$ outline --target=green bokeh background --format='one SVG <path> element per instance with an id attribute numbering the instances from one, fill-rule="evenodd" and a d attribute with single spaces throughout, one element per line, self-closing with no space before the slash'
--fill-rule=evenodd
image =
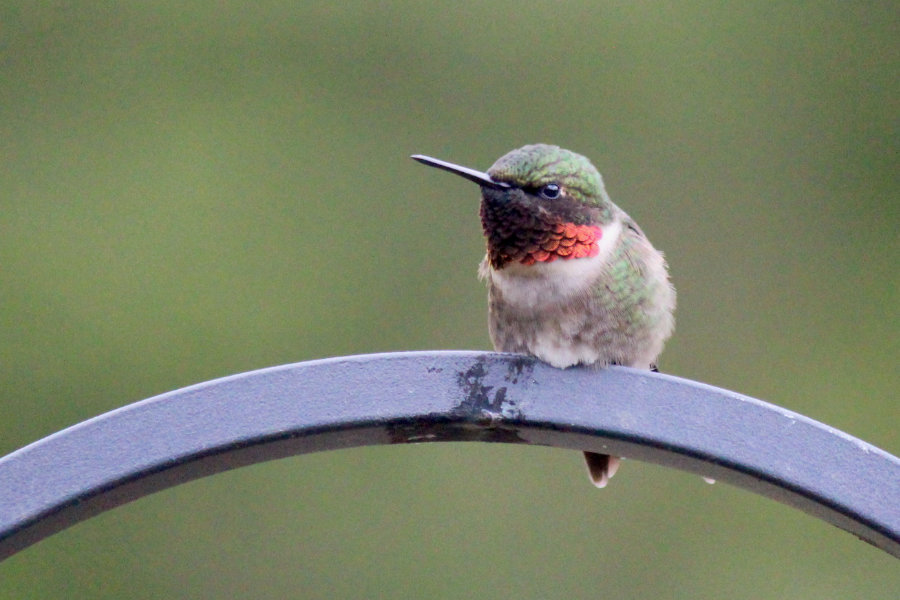
<path id="1" fill-rule="evenodd" d="M 556 143 L 588 155 L 604 174 L 609 191 L 667 254 L 679 293 L 678 329 L 662 358 L 663 370 L 776 402 L 900 454 L 898 407 L 900 171 L 900 17 L 895 2 L 494 2 L 443 5 L 408 2 L 33 2 L 0 2 L 0 455 L 96 414 L 187 384 L 267 366 L 338 355 L 414 349 L 487 349 L 485 291 L 474 275 L 483 249 L 473 185 L 412 163 L 407 156 L 417 151 L 480 168 L 524 142 Z M 284 459 L 195 481 L 124 506 L 62 532 L 0 564 L 0 598 L 429 598 L 896 598 L 900 577 L 897 560 L 808 515 L 724 484 L 708 486 L 695 476 L 630 460 L 602 493 L 588 486 L 577 454 L 554 449 L 474 444 L 438 444 L 349 450 Z"/>

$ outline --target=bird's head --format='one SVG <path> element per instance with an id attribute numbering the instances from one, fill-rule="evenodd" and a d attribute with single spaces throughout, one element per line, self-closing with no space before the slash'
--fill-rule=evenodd
<path id="1" fill-rule="evenodd" d="M 531 264 L 596 256 L 604 226 L 612 222 L 620 211 L 609 199 L 598 171 L 585 156 L 552 145 L 536 144 L 513 150 L 496 161 L 486 173 L 420 155 L 411 157 L 422 163 L 452 172 L 478 184 L 482 190 L 481 220 L 488 247 L 488 258 L 493 268 L 499 269 L 511 263 Z"/>

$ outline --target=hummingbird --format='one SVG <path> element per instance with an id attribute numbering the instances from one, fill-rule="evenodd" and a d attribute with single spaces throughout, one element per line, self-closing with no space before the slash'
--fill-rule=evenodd
<path id="1" fill-rule="evenodd" d="M 489 335 L 496 351 L 527 354 L 560 369 L 578 365 L 602 367 L 616 365 L 655 370 L 657 358 L 674 329 L 675 290 L 670 281 L 666 261 L 631 217 L 609 199 L 600 173 L 586 157 L 554 145 L 532 144 L 508 152 L 484 172 L 422 155 L 411 156 L 418 162 L 453 173 L 481 186 L 480 218 L 488 250 L 477 272 L 488 288 Z M 618 470 L 620 458 L 586 451 L 585 458 L 591 482 L 601 489 Z"/>

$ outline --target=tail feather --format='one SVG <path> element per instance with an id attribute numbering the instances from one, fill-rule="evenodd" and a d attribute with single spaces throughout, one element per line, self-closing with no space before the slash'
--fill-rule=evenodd
<path id="1" fill-rule="evenodd" d="M 620 458 L 613 456 L 589 452 L 584 452 L 585 459 L 590 479 L 597 488 L 602 488 L 606 486 L 609 481 L 617 471 L 620 464 Z"/>

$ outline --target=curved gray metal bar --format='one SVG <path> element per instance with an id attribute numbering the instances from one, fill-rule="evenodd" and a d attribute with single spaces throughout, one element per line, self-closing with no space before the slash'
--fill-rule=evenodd
<path id="1" fill-rule="evenodd" d="M 84 519 L 164 488 L 232 468 L 296 454 L 367 445 L 438 441 L 476 441 L 535 444 L 612 453 L 703 474 L 787 503 L 850 532 L 893 555 L 900 556 L 900 460 L 878 448 L 798 414 L 749 397 L 680 378 L 623 368 L 558 370 L 524 356 L 478 352 L 421 352 L 355 356 L 306 362 L 245 373 L 184 388 L 123 407 L 51 435 L 0 459 L 0 560 Z"/>

